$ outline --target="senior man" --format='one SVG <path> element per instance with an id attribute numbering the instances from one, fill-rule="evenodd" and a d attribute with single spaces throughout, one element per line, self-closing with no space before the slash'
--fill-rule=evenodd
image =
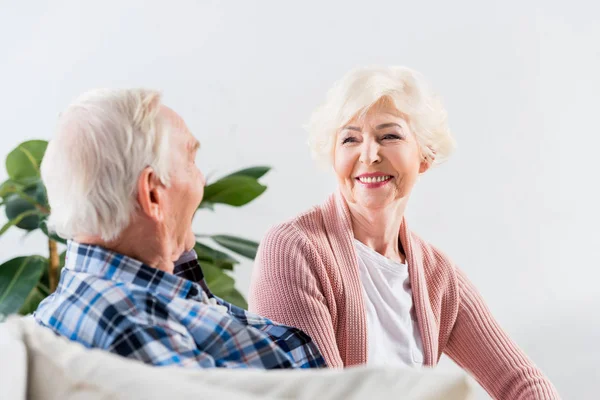
<path id="1" fill-rule="evenodd" d="M 199 143 L 192 135 L 180 116 L 162 104 L 160 94 L 152 90 L 133 89 L 129 90 L 95 90 L 82 95 L 61 114 L 55 136 L 50 142 L 41 166 L 42 179 L 46 185 L 51 212 L 48 222 L 50 229 L 68 240 L 66 261 L 57 291 L 41 303 L 35 314 L 35 320 L 57 333 L 92 348 L 99 348 L 155 365 L 177 365 L 195 367 L 307 368 L 324 366 L 323 358 L 310 338 L 298 329 L 277 324 L 241 309 L 213 296 L 205 282 L 193 248 L 192 218 L 202 198 L 205 179 L 195 163 Z"/>

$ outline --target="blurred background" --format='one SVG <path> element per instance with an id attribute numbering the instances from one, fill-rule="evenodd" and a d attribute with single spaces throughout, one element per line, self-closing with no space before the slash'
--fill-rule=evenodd
<path id="1" fill-rule="evenodd" d="M 351 68 L 374 64 L 405 65 L 423 72 L 444 100 L 459 148 L 449 161 L 420 178 L 407 212 L 411 228 L 452 257 L 475 283 L 503 327 L 549 377 L 565 399 L 599 399 L 600 316 L 599 198 L 597 153 L 600 146 L 600 130 L 596 119 L 600 102 L 600 4 L 576 0 L 568 2 L 507 0 L 493 3 L 472 0 L 403 2 L 381 1 L 187 1 L 17 2 L 0 0 L 0 160 L 25 139 L 51 139 L 58 114 L 81 93 L 95 87 L 148 87 L 163 90 L 164 102 L 181 114 L 203 145 L 197 160 L 210 181 L 252 164 L 274 167 L 262 180 L 269 188 L 260 198 L 242 209 L 217 205 L 215 211 L 199 210 L 194 223 L 197 232 L 207 234 L 229 233 L 258 241 L 268 228 L 323 201 L 337 187 L 332 172 L 318 168 L 311 159 L 303 126 L 330 86 Z M 0 238 L 0 263 L 15 256 L 36 253 L 46 256 L 47 238 L 39 231 L 26 236 L 15 228 Z M 236 285 L 243 294 L 247 293 L 253 264 L 247 260 L 235 269 Z M 451 370 L 458 368 L 445 358 L 439 368 Z M 8 176 L 0 166 L 0 182 Z M 481 389 L 477 398 L 488 398 Z"/>

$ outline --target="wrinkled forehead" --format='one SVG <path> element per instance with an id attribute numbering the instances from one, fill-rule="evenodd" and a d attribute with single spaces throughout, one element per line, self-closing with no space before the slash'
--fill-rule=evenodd
<path id="1" fill-rule="evenodd" d="M 182 117 L 173 110 L 165 105 L 161 105 L 161 116 L 165 123 L 169 125 L 171 133 L 171 139 L 192 151 L 196 150 L 199 146 L 198 140 L 193 136 Z"/>
<path id="2" fill-rule="evenodd" d="M 160 114 L 164 121 L 169 124 L 170 127 L 174 128 L 175 131 L 180 131 L 185 132 L 189 130 L 183 119 L 173 110 L 165 105 L 161 105 L 161 109 Z"/>

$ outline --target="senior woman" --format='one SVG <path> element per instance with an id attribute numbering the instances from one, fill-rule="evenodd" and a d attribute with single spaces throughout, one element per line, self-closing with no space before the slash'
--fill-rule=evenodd
<path id="1" fill-rule="evenodd" d="M 420 174 L 446 159 L 455 146 L 447 125 L 445 108 L 418 73 L 403 67 L 359 68 L 350 72 L 330 90 L 325 103 L 314 113 L 309 125 L 311 150 L 316 157 L 331 163 L 340 188 L 321 205 L 271 229 L 262 240 L 257 257 L 250 292 L 250 309 L 273 320 L 300 328 L 313 338 L 330 366 L 339 367 L 356 365 L 435 366 L 444 352 L 471 375 L 496 399 L 556 399 L 558 395 L 553 386 L 499 326 L 474 286 L 446 255 L 410 230 L 404 215 L 411 192 Z"/>

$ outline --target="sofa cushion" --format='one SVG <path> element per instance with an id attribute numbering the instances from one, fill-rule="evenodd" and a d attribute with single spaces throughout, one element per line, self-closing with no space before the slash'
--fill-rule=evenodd
<path id="1" fill-rule="evenodd" d="M 10 399 L 21 400 L 26 398 L 27 376 L 27 355 L 24 343 L 15 335 L 9 329 L 9 325 L 0 322 L 0 399 Z"/>
<path id="2" fill-rule="evenodd" d="M 466 375 L 451 375 L 430 370 L 356 367 L 347 369 L 311 370 L 287 370 L 273 371 L 238 369 L 186 369 L 179 367 L 155 367 L 99 350 L 90 350 L 79 344 L 57 336 L 51 331 L 38 325 L 33 321 L 20 318 L 12 318 L 6 323 L 15 337 L 26 345 L 29 371 L 28 398 L 35 399 L 172 399 L 197 397 L 225 400 L 278 398 L 285 399 L 379 399 L 392 398 L 415 399 L 441 399 L 456 400 L 469 398 L 471 392 Z"/>

